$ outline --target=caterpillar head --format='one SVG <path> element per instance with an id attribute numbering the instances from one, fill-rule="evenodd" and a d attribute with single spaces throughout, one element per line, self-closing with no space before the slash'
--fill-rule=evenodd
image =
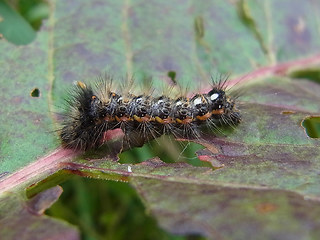
<path id="1" fill-rule="evenodd" d="M 226 93 L 222 89 L 214 88 L 207 94 L 207 99 L 208 99 L 210 106 L 210 110 L 214 113 L 212 114 L 216 114 L 220 112 L 221 114 L 223 113 L 223 109 L 226 103 Z"/>

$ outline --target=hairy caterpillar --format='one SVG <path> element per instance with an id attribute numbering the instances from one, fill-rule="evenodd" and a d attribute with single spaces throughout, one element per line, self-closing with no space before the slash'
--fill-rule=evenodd
<path id="1" fill-rule="evenodd" d="M 210 91 L 202 94 L 200 93 L 195 94 L 191 97 L 181 96 L 171 97 L 164 94 L 156 96 L 154 89 L 142 94 L 137 94 L 127 90 L 114 91 L 114 80 L 109 75 L 97 81 L 94 85 L 87 85 L 81 82 L 77 83 L 71 96 L 67 101 L 69 107 L 62 120 L 62 128 L 60 134 L 63 146 L 77 150 L 86 150 L 99 147 L 104 143 L 104 139 L 105 133 L 109 130 L 120 128 L 125 135 L 124 140 L 127 141 L 129 146 L 133 145 L 135 146 L 158 137 L 164 134 L 172 134 L 177 138 L 196 138 L 200 137 L 203 125 L 214 130 L 219 130 L 219 127 L 225 125 L 237 125 L 241 120 L 241 115 L 236 106 L 236 98 L 227 95 L 225 85 L 227 79 L 219 79 L 219 81 L 213 84 Z"/>

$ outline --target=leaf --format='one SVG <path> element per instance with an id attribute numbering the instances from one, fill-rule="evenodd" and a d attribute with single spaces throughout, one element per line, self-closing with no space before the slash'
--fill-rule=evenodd
<path id="1" fill-rule="evenodd" d="M 44 210 L 51 206 L 51 204 L 57 200 L 62 192 L 62 188 L 57 186 L 47 190 L 39 194 L 33 198 L 27 201 L 23 201 L 19 195 L 11 193 L 2 196 L 0 200 L 0 235 L 1 239 L 44 239 L 80 239 L 78 231 L 70 225 L 43 215 Z"/>
<path id="2" fill-rule="evenodd" d="M 37 182 L 59 170 L 91 177 L 129 181 L 136 187 L 149 209 L 167 230 L 182 233 L 200 233 L 212 238 L 272 238 L 305 239 L 319 236 L 318 206 L 319 202 L 319 140 L 309 138 L 301 125 L 305 118 L 319 115 L 319 85 L 313 82 L 293 80 L 294 72 L 318 67 L 320 63 L 320 47 L 317 23 L 319 5 L 314 1 L 239 1 L 236 5 L 229 1 L 202 1 L 182 3 L 173 1 L 110 1 L 79 1 L 66 4 L 58 1 L 51 1 L 51 15 L 32 44 L 18 48 L 3 40 L 0 48 L 2 53 L 0 74 L 3 78 L 1 101 L 5 103 L 1 109 L 1 159 L 0 169 L 3 176 L 0 185 L 2 191 L 16 187 L 23 188 Z M 114 161 L 117 157 L 117 151 L 107 152 L 107 156 L 82 155 L 72 159 L 77 153 L 59 149 L 59 139 L 51 131 L 57 129 L 54 106 L 61 106 L 68 87 L 73 81 L 92 80 L 101 72 L 108 71 L 118 76 L 137 74 L 137 79 L 150 75 L 154 76 L 156 86 L 168 80 L 167 73 L 183 84 L 206 83 L 213 71 L 225 73 L 231 70 L 238 77 L 232 82 L 239 82 L 246 91 L 239 104 L 244 120 L 236 129 L 225 137 L 215 138 L 209 135 L 199 142 L 208 148 L 198 153 L 201 158 L 215 163 L 218 169 L 192 167 L 183 163 L 169 164 L 153 159 L 137 165 L 120 164 Z M 30 93 L 35 87 L 40 90 L 40 98 L 31 98 Z"/>
<path id="3" fill-rule="evenodd" d="M 272 237 L 275 239 L 312 239 L 312 236 L 319 236 L 319 202 L 314 200 L 307 200 L 297 194 L 287 191 L 271 189 L 255 189 L 251 187 L 241 186 L 227 186 L 223 187 L 219 184 L 206 183 L 202 182 L 191 184 L 180 182 L 161 181 L 153 179 L 145 179 L 143 178 L 136 181 L 134 184 L 144 198 L 152 212 L 157 218 L 161 226 L 170 231 L 177 234 L 195 233 L 202 234 L 211 239 L 246 239 L 249 237 L 263 239 L 269 239 Z"/>
<path id="4" fill-rule="evenodd" d="M 28 44 L 34 40 L 36 36 L 35 32 L 27 21 L 11 8 L 5 1 L 1 1 L 0 4 L 0 31 L 1 35 L 0 37 L 4 37 L 9 41 L 10 41 L 15 44 L 19 45 L 23 45 Z"/>

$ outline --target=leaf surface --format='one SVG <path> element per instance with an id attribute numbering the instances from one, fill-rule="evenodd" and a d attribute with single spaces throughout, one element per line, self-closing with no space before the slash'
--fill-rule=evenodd
<path id="1" fill-rule="evenodd" d="M 313 82 L 290 79 L 295 71 L 318 67 L 320 63 L 320 52 L 319 33 L 317 24 L 319 4 L 314 1 L 240 1 L 236 3 L 229 1 L 188 1 L 185 5 L 178 1 L 84 1 L 51 1 L 51 15 L 33 43 L 27 46 L 17 47 L 3 40 L 0 45 L 2 90 L 0 117 L 1 135 L 0 170 L 2 174 L 2 186 L 6 189 L 21 185 L 26 186 L 37 182 L 59 170 L 92 177 L 129 181 L 136 187 L 150 210 L 166 229 L 181 233 L 200 233 L 212 238 L 247 237 L 258 233 L 264 236 L 285 239 L 307 239 L 318 235 L 319 222 L 316 217 L 319 211 L 319 139 L 309 139 L 301 123 L 306 117 L 319 115 L 319 85 Z M 67 93 L 66 89 L 75 81 L 89 81 L 105 71 L 110 72 L 118 77 L 135 74 L 138 80 L 152 74 L 156 87 L 169 80 L 167 73 L 172 71 L 177 73 L 177 79 L 183 84 L 201 84 L 204 89 L 212 72 L 231 72 L 241 80 L 239 88 L 247 90 L 238 102 L 243 118 L 242 123 L 225 137 L 205 136 L 197 142 L 208 148 L 198 153 L 200 158 L 217 163 L 219 169 L 193 167 L 183 163 L 167 164 L 155 159 L 136 165 L 120 164 L 114 161 L 117 157 L 117 150 L 110 151 L 102 158 L 88 155 L 67 159 L 75 154 L 60 149 L 52 153 L 61 144 L 53 131 L 59 128 L 54 112 L 59 110 L 56 106 L 62 106 Z M 34 87 L 40 89 L 40 98 L 29 96 Z M 259 231 L 252 232 L 253 223 Z"/>
<path id="2" fill-rule="evenodd" d="M 40 239 L 66 239 L 75 240 L 80 239 L 77 229 L 64 222 L 45 216 L 43 213 L 51 204 L 57 200 L 62 192 L 61 187 L 57 186 L 47 190 L 39 194 L 35 197 L 27 201 L 17 194 L 11 193 L 7 193 L 6 195 L 2 195 L 0 199 L 0 235 L 1 239 Z"/>

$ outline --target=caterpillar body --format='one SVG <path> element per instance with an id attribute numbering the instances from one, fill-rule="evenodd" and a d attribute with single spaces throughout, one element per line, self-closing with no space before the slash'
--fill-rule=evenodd
<path id="1" fill-rule="evenodd" d="M 105 133 L 109 130 L 120 128 L 124 134 L 124 140 L 127 141 L 129 146 L 135 146 L 156 138 L 164 134 L 172 134 L 177 138 L 197 138 L 201 136 L 202 127 L 205 126 L 217 131 L 220 127 L 226 125 L 237 125 L 241 120 L 241 115 L 236 105 L 236 99 L 227 94 L 225 84 L 227 79 L 221 79 L 216 83 L 213 84 L 211 90 L 206 93 L 198 93 L 190 97 L 182 96 L 172 97 L 162 94 L 156 96 L 151 92 L 140 94 L 135 94 L 129 91 L 121 91 L 121 93 L 113 90 L 114 81 L 108 76 L 93 85 L 88 85 L 81 82 L 77 83 L 71 96 L 67 101 L 68 109 L 64 114 L 61 122 L 62 128 L 60 134 L 63 146 L 77 150 L 86 150 L 96 148 L 100 146 L 104 143 Z M 134 143 L 136 139 L 139 139 L 138 144 Z"/>

